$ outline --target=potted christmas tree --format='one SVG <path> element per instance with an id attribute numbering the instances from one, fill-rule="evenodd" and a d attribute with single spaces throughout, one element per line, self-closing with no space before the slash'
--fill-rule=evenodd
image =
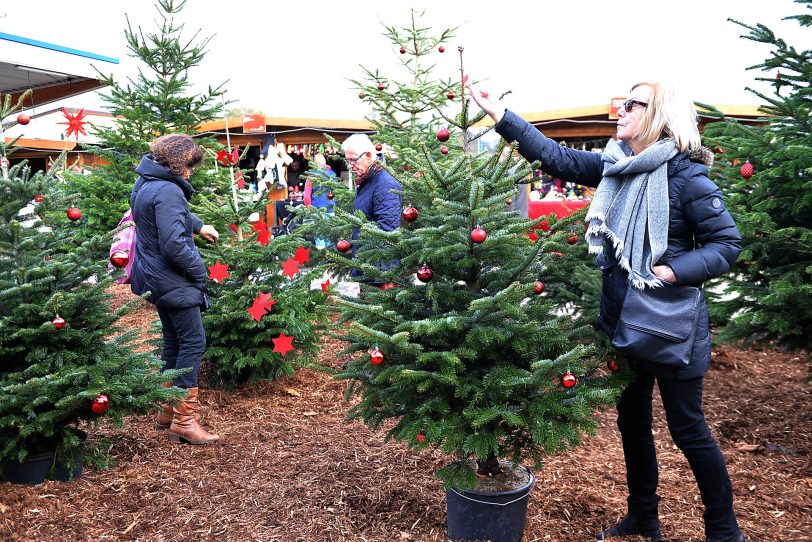
<path id="1" fill-rule="evenodd" d="M 0 127 L 0 194 L 0 330 L 0 470 L 5 481 L 39 484 L 54 466 L 57 478 L 68 478 L 81 472 L 77 465 L 53 465 L 55 453 L 79 463 L 81 456 L 80 422 L 96 423 L 103 419 L 121 424 L 124 414 L 149 411 L 155 404 L 178 397 L 178 391 L 159 386 L 173 374 L 160 375 L 157 370 L 158 362 L 150 354 L 138 352 L 137 330 L 122 331 L 116 323 L 131 307 L 110 312 L 107 290 L 114 278 L 107 274 L 107 260 L 94 258 L 113 239 L 111 234 L 78 241 L 83 225 L 81 208 L 64 196 L 58 177 L 64 165 L 63 155 L 48 172 L 32 172 L 25 160 L 10 167 L 7 158 L 14 150 L 14 141 L 4 143 Z M 8 118 L 17 106 L 6 96 L 0 104 L 0 118 Z"/>
<path id="2" fill-rule="evenodd" d="M 387 27 L 387 35 L 408 76 L 404 83 L 369 70 L 360 92 L 378 112 L 379 131 L 372 139 L 391 151 L 385 166 L 403 184 L 403 218 L 400 229 L 386 233 L 340 204 L 329 224 L 334 236 L 349 240 L 352 228 L 360 230 L 353 259 L 340 245 L 324 254 L 339 269 L 357 268 L 368 279 L 397 285 L 389 290 L 362 285 L 359 299 L 335 296 L 334 305 L 341 319 L 334 336 L 347 342 L 351 359 L 337 377 L 348 381 L 346 397 L 353 400 L 348 416 L 377 428 L 386 422 L 388 438 L 405 442 L 417 451 L 436 447 L 454 459 L 437 473 L 447 488 L 449 535 L 454 539 L 513 541 L 521 539 L 533 473 L 521 464 L 530 459 L 538 469 L 544 455 L 576 445 L 582 433 L 594 429 L 593 410 L 615 402 L 624 380 L 621 374 L 605 369 L 604 351 L 595 345 L 593 327 L 581 314 L 564 312 L 548 292 L 578 259 L 569 257 L 584 231 L 578 214 L 556 222 L 535 242 L 527 234 L 544 219 L 526 220 L 508 208 L 517 186 L 533 167 L 510 153 L 477 153 L 477 138 L 470 129 L 483 115 L 472 115 L 462 85 L 466 77 L 459 48 L 458 78 L 436 81 L 429 79 L 430 66 L 448 53 L 449 30 L 434 38 L 413 13 L 411 27 Z M 374 264 L 381 261 L 398 261 L 400 265 L 386 269 Z M 347 202 L 352 196 L 337 192 L 336 200 Z"/>

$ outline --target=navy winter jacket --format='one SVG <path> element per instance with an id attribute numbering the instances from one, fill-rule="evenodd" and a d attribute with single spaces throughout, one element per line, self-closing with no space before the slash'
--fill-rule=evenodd
<path id="1" fill-rule="evenodd" d="M 152 155 L 144 155 L 136 171 L 139 175 L 131 192 L 130 201 L 137 233 L 134 262 L 131 279 L 131 290 L 138 295 L 150 291 L 149 300 L 162 308 L 189 308 L 202 305 L 207 278 L 207 269 L 194 243 L 193 233 L 198 233 L 204 223 L 189 211 L 188 201 L 195 192 L 190 183 L 156 162 Z"/>
<path id="2" fill-rule="evenodd" d="M 704 281 L 723 275 L 741 252 L 741 237 L 731 216 L 726 210 L 720 189 L 708 178 L 708 168 L 712 162 L 712 153 L 705 148 L 697 151 L 679 153 L 668 162 L 669 198 L 669 226 L 667 250 L 657 264 L 670 266 L 676 277 L 676 285 L 701 286 Z M 496 126 L 496 131 L 508 141 L 519 141 L 519 153 L 529 161 L 539 160 L 545 172 L 563 180 L 596 187 L 602 178 L 602 163 L 600 154 L 567 148 L 546 137 L 534 127 L 510 111 L 506 111 L 504 116 Z M 619 266 L 612 250 L 605 250 L 596 260 L 603 273 L 601 308 L 596 327 L 612 338 L 628 286 L 626 272 Z M 688 366 L 677 370 L 639 360 L 641 367 L 660 376 L 688 379 L 704 375 L 710 363 L 710 342 L 707 306 L 703 296 L 698 327 L 691 361 Z M 632 151 L 621 141 L 620 146 L 630 155 Z"/>
<path id="3" fill-rule="evenodd" d="M 382 231 L 393 231 L 400 225 L 402 198 L 400 193 L 402 186 L 395 178 L 384 169 L 380 168 L 357 186 L 354 202 L 354 211 L 362 211 L 367 220 L 374 221 Z M 380 269 L 389 269 L 400 265 L 398 261 L 377 264 Z M 357 278 L 364 274 L 358 269 L 352 269 L 350 275 Z M 360 233 L 360 228 L 355 228 L 352 233 L 352 239 L 357 241 Z M 358 248 L 357 243 L 353 243 L 352 252 L 354 258 Z"/>

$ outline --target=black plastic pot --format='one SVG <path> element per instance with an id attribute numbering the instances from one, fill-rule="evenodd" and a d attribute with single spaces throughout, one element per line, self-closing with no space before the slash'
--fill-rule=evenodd
<path id="1" fill-rule="evenodd" d="M 535 482 L 534 474 L 528 468 L 529 479 L 526 485 L 519 489 L 503 492 L 484 492 L 473 490 L 460 491 L 454 488 L 446 492 L 449 538 L 453 540 L 488 540 L 492 542 L 517 542 L 521 540 L 525 526 L 529 495 Z"/>
<path id="2" fill-rule="evenodd" d="M 44 482 L 54 462 L 54 451 L 40 454 L 27 456 L 25 460 L 21 463 L 14 461 L 8 461 L 0 463 L 0 474 L 4 481 L 16 484 L 21 484 L 36 485 Z"/>
<path id="3" fill-rule="evenodd" d="M 83 463 L 84 455 L 81 449 L 74 449 L 69 452 L 59 448 L 56 453 L 52 468 L 47 475 L 48 479 L 57 481 L 66 482 L 79 478 L 83 472 Z"/>

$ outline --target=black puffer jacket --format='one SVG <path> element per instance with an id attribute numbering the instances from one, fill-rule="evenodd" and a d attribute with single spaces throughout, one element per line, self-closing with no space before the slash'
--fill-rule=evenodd
<path id="1" fill-rule="evenodd" d="M 198 233 L 204 223 L 189 211 L 188 200 L 195 193 L 189 181 L 175 175 L 165 167 L 157 163 L 151 155 L 145 155 L 136 170 L 139 175 L 131 193 L 130 201 L 137 233 L 135 255 L 131 278 L 131 290 L 138 295 L 150 291 L 149 300 L 162 308 L 188 308 L 202 305 L 204 291 L 207 281 L 207 269 L 194 243 L 193 233 Z"/>
<path id="2" fill-rule="evenodd" d="M 741 251 L 741 237 L 731 216 L 726 209 L 720 190 L 708 177 L 708 168 L 712 162 L 712 153 L 705 148 L 691 153 L 684 152 L 676 155 L 668 162 L 669 198 L 670 204 L 668 246 L 658 265 L 670 265 L 676 277 L 676 285 L 701 286 L 704 281 L 726 273 Z M 519 142 L 519 153 L 529 161 L 540 160 L 543 171 L 558 178 L 588 186 L 597 186 L 601 179 L 603 165 L 599 154 L 567 148 L 546 137 L 528 123 L 510 111 L 506 111 L 504 116 L 496 126 L 496 131 L 507 140 Z M 605 250 L 596 260 L 603 273 L 603 283 L 600 315 L 596 326 L 612 338 L 627 289 L 627 274 L 619 267 L 612 250 Z M 707 307 L 703 297 L 699 322 L 690 364 L 680 370 L 638 360 L 645 369 L 661 376 L 685 379 L 702 376 L 710 364 L 710 342 Z M 630 149 L 621 141 L 620 146 L 630 155 Z"/>

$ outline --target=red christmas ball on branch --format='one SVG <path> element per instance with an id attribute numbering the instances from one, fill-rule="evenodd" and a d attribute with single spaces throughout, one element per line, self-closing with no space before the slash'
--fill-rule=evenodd
<path id="1" fill-rule="evenodd" d="M 401 46 L 399 50 L 400 54 L 405 54 L 406 52 L 406 48 Z"/>
<path id="2" fill-rule="evenodd" d="M 379 91 L 383 91 L 385 89 L 385 85 L 383 83 L 379 83 L 377 87 Z"/>
<path id="3" fill-rule="evenodd" d="M 109 398 L 104 394 L 99 394 L 96 398 L 92 400 L 90 407 L 92 412 L 96 414 L 102 414 L 106 412 L 109 408 L 110 404 Z"/>
<path id="4" fill-rule="evenodd" d="M 371 364 L 377 366 L 382 364 L 384 360 L 384 355 L 382 351 L 376 346 L 375 348 L 369 351 Z"/>
<path id="5" fill-rule="evenodd" d="M 543 293 L 545 289 L 545 284 L 541 281 L 537 281 L 533 288 L 533 292 L 535 295 L 539 295 Z"/>
<path id="6" fill-rule="evenodd" d="M 579 238 L 578 235 L 573 233 L 567 239 L 567 243 L 571 245 L 575 245 L 578 241 Z"/>
<path id="7" fill-rule="evenodd" d="M 449 150 L 447 147 L 443 146 L 440 150 L 441 154 L 446 155 L 448 154 Z"/>
<path id="8" fill-rule="evenodd" d="M 481 243 L 485 241 L 487 237 L 487 232 L 481 227 L 477 226 L 476 228 L 471 231 L 470 236 L 471 240 L 475 243 Z"/>
<path id="9" fill-rule="evenodd" d="M 330 200 L 334 199 L 335 196 L 333 192 L 331 191 L 327 193 L 326 196 L 327 199 Z"/>
<path id="10" fill-rule="evenodd" d="M 450 137 L 450 133 L 448 129 L 442 128 L 436 134 L 436 138 L 441 142 L 446 142 Z"/>
<path id="11" fill-rule="evenodd" d="M 79 209 L 75 207 L 72 207 L 67 210 L 66 214 L 69 219 L 73 221 L 77 221 L 78 220 L 82 217 L 82 213 Z"/>
<path id="12" fill-rule="evenodd" d="M 574 387 L 577 383 L 577 377 L 568 370 L 561 378 L 561 382 L 562 386 L 569 389 Z"/>
<path id="13" fill-rule="evenodd" d="M 52 320 L 52 324 L 55 329 L 59 330 L 63 329 L 66 325 L 66 320 L 61 317 L 58 315 Z"/>
<path id="14" fill-rule="evenodd" d="M 358 93 L 358 95 L 359 99 L 363 99 L 365 97 L 365 93 L 362 91 Z"/>
<path id="15" fill-rule="evenodd" d="M 379 143 L 375 145 L 375 147 L 376 151 L 381 152 L 383 148 L 382 144 Z"/>
<path id="16" fill-rule="evenodd" d="M 445 47 L 441 45 L 442 46 L 439 46 L 438 50 L 440 53 L 444 53 L 445 51 Z"/>
<path id="17" fill-rule="evenodd" d="M 350 250 L 351 246 L 349 242 L 343 239 L 342 239 L 337 242 L 336 247 L 340 252 L 347 252 Z"/>
<path id="18" fill-rule="evenodd" d="M 425 436 L 423 433 L 419 433 L 416 437 L 416 439 L 417 443 L 421 443 L 425 438 Z"/>
<path id="19" fill-rule="evenodd" d="M 422 282 L 426 283 L 433 279 L 433 271 L 428 265 L 424 264 L 417 270 L 417 278 Z"/>
<path id="20" fill-rule="evenodd" d="M 746 180 L 751 178 L 754 174 L 754 168 L 752 164 L 747 160 L 744 165 L 741 166 L 740 172 L 741 176 Z"/>
<path id="21" fill-rule="evenodd" d="M 30 120 L 30 116 L 24 113 L 22 113 L 17 116 L 17 120 L 18 124 L 25 125 L 29 124 Z"/>
<path id="22" fill-rule="evenodd" d="M 44 197 L 44 195 L 43 194 L 39 194 L 34 197 L 34 202 L 36 203 L 40 203 L 43 201 Z"/>
<path id="23" fill-rule="evenodd" d="M 114 267 L 119 268 L 125 268 L 129 261 L 129 257 L 127 252 L 123 250 L 118 250 L 113 253 L 110 257 L 110 262 Z"/>
<path id="24" fill-rule="evenodd" d="M 455 95 L 453 91 L 449 91 L 446 96 L 449 100 L 453 100 L 455 97 Z"/>
<path id="25" fill-rule="evenodd" d="M 616 360 L 614 358 L 610 358 L 607 362 L 607 367 L 611 372 L 615 373 L 620 371 L 620 367 Z"/>
<path id="26" fill-rule="evenodd" d="M 402 214 L 403 219 L 409 223 L 411 223 L 418 219 L 419 213 L 417 209 L 410 205 L 403 209 Z"/>

